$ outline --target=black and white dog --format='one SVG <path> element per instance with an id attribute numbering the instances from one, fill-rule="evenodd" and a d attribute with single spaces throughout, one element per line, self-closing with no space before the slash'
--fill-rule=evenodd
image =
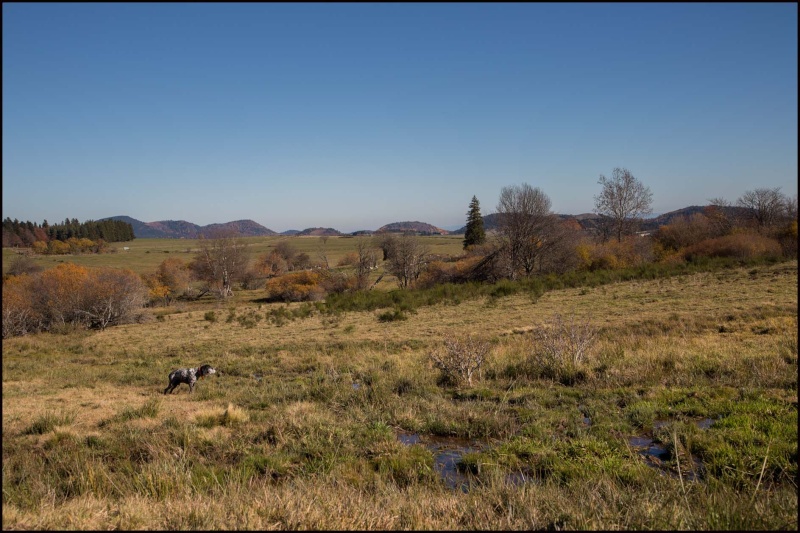
<path id="1" fill-rule="evenodd" d="M 164 390 L 164 394 L 171 393 L 179 384 L 184 383 L 188 384 L 190 389 L 190 393 L 192 392 L 197 379 L 201 378 L 207 375 L 215 374 L 216 370 L 209 365 L 204 365 L 198 368 L 185 368 L 172 371 L 169 375 L 169 386 Z"/>

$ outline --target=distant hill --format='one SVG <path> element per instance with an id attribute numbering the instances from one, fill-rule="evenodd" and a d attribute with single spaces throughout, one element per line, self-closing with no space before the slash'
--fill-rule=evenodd
<path id="1" fill-rule="evenodd" d="M 277 235 L 276 232 L 261 225 L 251 220 L 247 219 L 245 220 L 239 220 L 222 224 L 211 224 L 201 227 L 201 232 L 204 232 L 219 229 L 236 231 L 239 235 L 248 237 L 253 236 L 266 236 Z"/>
<path id="2" fill-rule="evenodd" d="M 182 220 L 168 220 L 152 222 L 143 222 L 128 216 L 115 216 L 106 218 L 131 223 L 136 238 L 185 238 L 194 239 L 215 229 L 231 229 L 243 236 L 271 236 L 279 234 L 251 220 L 241 220 L 219 224 L 212 224 L 201 226 Z M 370 230 L 360 230 L 346 235 L 370 235 L 376 233 L 403 233 L 410 232 L 422 235 L 464 235 L 467 226 L 451 231 L 418 221 L 406 221 L 387 224 L 374 231 Z M 707 206 L 690 206 L 643 220 L 640 229 L 644 231 L 653 231 L 664 225 L 671 224 L 677 217 L 688 217 L 704 211 Z M 584 213 L 576 215 L 558 214 L 559 218 L 573 226 L 589 232 L 597 232 L 604 217 L 595 213 Z M 345 235 L 333 228 L 314 227 L 303 230 L 289 230 L 279 233 L 284 236 L 340 236 Z M 497 231 L 500 214 L 494 213 L 483 216 L 485 232 Z M 738 207 L 725 207 L 724 210 L 733 218 L 748 210 Z"/>
<path id="3" fill-rule="evenodd" d="M 296 235 L 301 236 L 338 236 L 342 235 L 342 233 L 332 228 L 324 228 L 318 227 L 316 228 L 308 228 L 304 230 L 297 233 Z"/>
<path id="4" fill-rule="evenodd" d="M 242 236 L 262 236 L 277 235 L 277 233 L 251 220 L 241 220 L 219 224 L 219 223 L 201 226 L 182 220 L 170 220 L 150 222 L 143 222 L 128 216 L 113 216 L 106 219 L 119 220 L 131 224 L 136 238 L 184 238 L 193 239 L 197 238 L 202 234 L 207 234 L 213 231 L 230 229 L 235 231 Z"/>
<path id="5" fill-rule="evenodd" d="M 640 227 L 641 231 L 652 231 L 657 230 L 660 226 L 670 224 L 680 217 L 689 217 L 696 213 L 701 213 L 705 210 L 707 206 L 691 206 L 662 214 L 656 217 L 644 219 Z M 594 231 L 598 229 L 604 216 L 594 213 L 585 213 L 577 215 L 558 214 L 557 216 L 564 221 L 573 221 L 578 224 L 581 229 L 588 231 Z M 483 216 L 485 231 L 497 230 L 499 219 L 498 213 Z M 740 214 L 745 209 L 737 207 L 725 207 L 723 209 L 733 216 Z M 452 232 L 452 234 L 464 234 L 466 230 L 466 225 Z"/>
<path id="6" fill-rule="evenodd" d="M 667 225 L 673 223 L 678 217 L 689 217 L 697 213 L 703 213 L 708 206 L 691 206 L 669 212 L 650 219 L 645 219 L 642 224 L 642 230 L 647 231 L 652 231 L 663 225 Z M 749 209 L 733 206 L 719 208 L 729 216 L 734 218 L 739 217 L 743 217 L 747 215 Z"/>
<path id="7" fill-rule="evenodd" d="M 375 233 L 401 233 L 412 232 L 423 235 L 432 235 L 436 234 L 443 235 L 447 235 L 452 233 L 448 231 L 430 224 L 416 221 L 411 222 L 407 221 L 405 222 L 396 222 L 385 225 L 378 229 Z"/>

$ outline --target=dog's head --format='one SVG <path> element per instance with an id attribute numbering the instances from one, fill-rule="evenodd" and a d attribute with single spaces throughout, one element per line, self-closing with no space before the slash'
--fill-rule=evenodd
<path id="1" fill-rule="evenodd" d="M 213 374 L 217 373 L 215 369 L 209 365 L 203 365 L 198 369 L 197 374 L 198 378 L 204 377 L 204 376 Z"/>

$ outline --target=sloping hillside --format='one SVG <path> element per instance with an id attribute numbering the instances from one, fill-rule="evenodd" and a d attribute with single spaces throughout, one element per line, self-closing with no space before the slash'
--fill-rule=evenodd
<path id="1" fill-rule="evenodd" d="M 450 234 L 450 232 L 427 223 L 416 221 L 406 221 L 404 222 L 396 222 L 384 225 L 375 232 L 378 233 L 401 233 L 412 232 L 423 235 L 431 235 L 435 234 L 446 235 Z"/>
<path id="2" fill-rule="evenodd" d="M 332 228 L 324 228 L 318 227 L 316 228 L 308 228 L 304 230 L 297 233 L 296 235 L 301 236 L 337 236 L 342 235 L 339 231 Z"/>

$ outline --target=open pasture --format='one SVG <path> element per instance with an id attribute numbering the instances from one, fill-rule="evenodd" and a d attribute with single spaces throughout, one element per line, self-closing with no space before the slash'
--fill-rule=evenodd
<path id="1" fill-rule="evenodd" d="M 35 262 L 45 268 L 50 268 L 60 263 L 69 262 L 88 267 L 97 267 L 104 266 L 130 269 L 139 274 L 148 274 L 154 272 L 163 260 L 170 257 L 177 257 L 186 262 L 191 261 L 198 250 L 198 239 L 136 239 L 129 242 L 108 243 L 115 252 L 102 254 L 54 255 L 30 255 Z M 335 267 L 339 260 L 351 252 L 355 252 L 358 240 L 363 239 L 373 240 L 371 236 L 358 237 L 352 236 L 332 236 L 325 239 L 313 236 L 271 236 L 267 237 L 245 237 L 241 239 L 247 246 L 251 262 L 255 262 L 258 257 L 272 250 L 278 242 L 287 241 L 300 253 L 305 253 L 314 261 L 319 261 L 322 253 L 326 255 L 331 267 Z M 443 236 L 423 236 L 419 237 L 421 243 L 428 247 L 432 254 L 443 255 L 458 255 L 462 253 L 463 235 L 447 235 Z M 2 265 L 4 274 L 14 259 L 19 256 L 22 250 L 3 247 Z"/>
<path id="2" fill-rule="evenodd" d="M 260 304 L 258 292 L 239 291 L 233 300 L 158 309 L 159 320 L 88 333 L 42 334 L 3 341 L 3 529 L 797 529 L 797 261 L 658 279 L 554 290 L 537 297 L 524 293 L 419 307 L 403 321 L 379 322 L 379 311 L 323 314 L 311 304 Z M 569 381 L 546 374 L 532 365 L 535 329 L 551 327 L 557 315 L 598 332 L 591 354 Z M 472 385 L 448 383 L 427 357 L 449 335 L 479 334 L 491 344 L 490 356 Z M 192 396 L 184 384 L 169 396 L 162 395 L 170 369 L 209 363 L 219 374 L 199 381 Z M 166 256 L 139 240 L 131 257 Z M 350 239 L 329 238 L 331 250 Z M 175 240 L 172 255 L 188 245 Z M 254 250 L 275 241 L 254 241 Z"/>

